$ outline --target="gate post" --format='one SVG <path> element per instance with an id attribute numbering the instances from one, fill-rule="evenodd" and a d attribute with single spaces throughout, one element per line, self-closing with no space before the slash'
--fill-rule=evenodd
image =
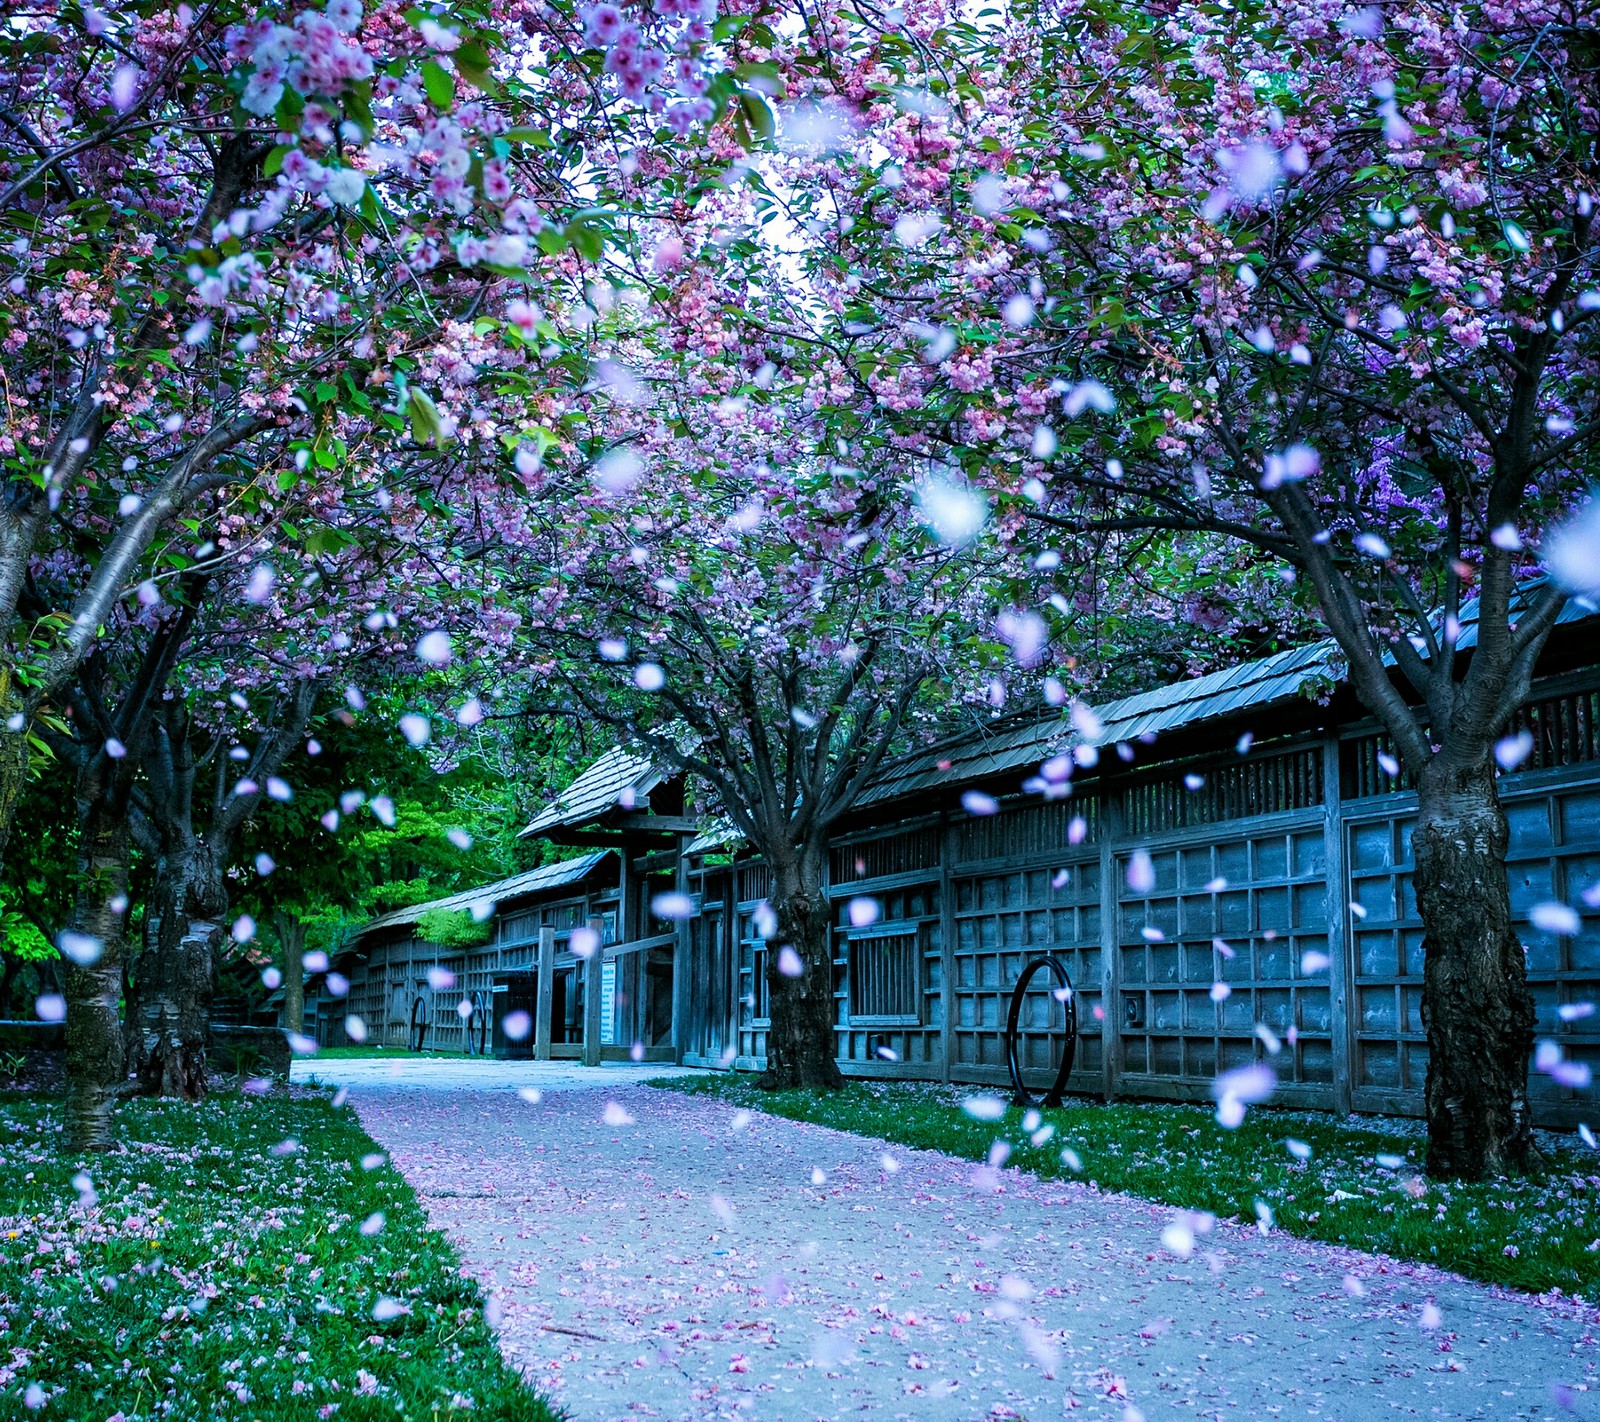
<path id="1" fill-rule="evenodd" d="M 538 971 L 535 1022 L 534 1055 L 537 1060 L 551 1059 L 555 938 L 555 928 L 547 925 L 540 928 L 538 954 Z"/>
<path id="2" fill-rule="evenodd" d="M 678 919 L 675 928 L 671 1005 L 671 1032 L 674 1064 L 683 1065 L 688 1035 L 689 985 L 691 950 L 691 927 L 689 917 Z M 677 860 L 674 882 L 674 890 L 687 898 L 689 889 L 687 848 L 690 840 L 681 834 L 677 840 Z"/>

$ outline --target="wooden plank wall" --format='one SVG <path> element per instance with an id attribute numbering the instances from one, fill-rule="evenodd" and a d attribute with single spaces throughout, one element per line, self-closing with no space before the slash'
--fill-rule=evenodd
<path id="1" fill-rule="evenodd" d="M 1003 1029 L 1010 990 L 1030 955 L 1049 950 L 1064 959 L 1078 992 L 1080 1040 L 1071 1089 L 1096 1095 L 1205 1100 L 1218 1071 L 1267 1059 L 1279 1075 L 1278 1101 L 1321 1109 L 1420 1114 L 1427 1054 L 1420 1021 L 1421 931 L 1409 885 L 1409 828 L 1416 798 L 1382 771 L 1383 737 L 1366 726 L 1239 753 L 1233 751 L 1084 785 L 1086 792 L 1052 803 L 1022 797 L 992 816 L 934 815 L 838 843 L 831 857 L 839 1059 L 848 1075 L 1005 1084 Z M 1600 913 L 1586 912 L 1580 936 L 1558 940 L 1527 923 L 1531 905 L 1554 898 L 1582 908 L 1581 891 L 1600 882 L 1600 692 L 1589 682 L 1545 687 L 1525 719 L 1537 739 L 1528 767 L 1501 780 L 1511 833 L 1511 888 L 1539 1013 L 1538 1031 L 1600 1072 L 1600 1015 L 1563 1020 L 1561 1006 L 1600 1001 Z M 765 1049 L 764 945 L 753 926 L 763 887 L 758 865 L 718 873 L 744 885 L 734 907 L 700 923 L 696 1003 L 725 1004 L 716 974 L 731 973 L 738 1022 L 692 1023 L 699 1049 L 685 1060 L 759 1070 Z M 851 1016 L 849 962 L 872 932 L 917 933 L 921 964 L 914 1015 L 864 1021 Z M 1043 1087 L 1054 1073 L 1060 1016 L 1041 976 L 1024 1013 L 1020 1056 L 1029 1081 Z M 1578 1120 L 1578 1096 L 1535 1072 L 1531 1089 L 1539 1119 L 1554 1126 Z M 879 922 L 864 932 L 851 923 L 850 902 L 874 900 Z M 1147 857 L 1151 881 L 1129 871 L 1136 851 Z"/>

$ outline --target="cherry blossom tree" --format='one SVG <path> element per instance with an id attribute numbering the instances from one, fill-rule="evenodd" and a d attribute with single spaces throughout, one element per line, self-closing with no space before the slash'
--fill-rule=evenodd
<path id="1" fill-rule="evenodd" d="M 111 1146 L 111 1093 L 127 1076 L 122 1018 L 131 859 L 130 805 L 136 776 L 149 750 L 164 695 L 193 627 L 197 603 L 192 597 L 168 609 L 137 646 L 122 642 L 115 656 L 97 648 L 86 657 L 70 688 L 68 730 L 46 732 L 54 752 L 72 768 L 79 848 L 76 895 L 70 923 L 57 940 L 66 963 L 67 1128 L 76 1147 L 95 1151 Z"/>
<path id="2" fill-rule="evenodd" d="M 795 231 L 837 354 L 815 396 L 842 437 L 909 448 L 959 467 L 1007 508 L 1073 541 L 1162 531 L 1192 548 L 1243 547 L 1265 586 L 1285 589 L 1338 640 L 1354 688 L 1382 725 L 1419 794 L 1413 877 L 1425 930 L 1430 1168 L 1469 1178 L 1527 1161 L 1531 1140 L 1525 1084 L 1534 1015 L 1510 913 L 1496 772 L 1516 759 L 1503 737 L 1569 589 L 1538 578 L 1537 542 L 1596 475 L 1595 135 L 1600 118 L 1600 54 L 1592 15 L 1543 3 L 1427 3 L 1398 9 L 1280 0 L 1154 10 L 1070 0 L 931 35 L 910 20 L 901 46 L 864 27 L 840 44 L 849 61 L 812 86 L 808 109 L 780 112 L 778 149 L 757 215 Z M 766 315 L 791 334 L 818 330 L 814 313 L 787 308 Z"/>
<path id="3" fill-rule="evenodd" d="M 280 13 L 231 0 L 198 8 L 142 2 L 108 8 L 39 6 L 9 16 L 11 57 L 0 116 L 0 223 L 6 228 L 0 318 L 8 407 L 0 520 L 0 618 L 9 646 L 1 697 L 12 728 L 0 746 L 0 839 L 27 765 L 27 725 L 64 688 L 130 588 L 149 575 L 173 526 L 218 494 L 270 521 L 274 497 L 305 486 L 336 502 L 354 450 L 382 468 L 378 446 L 444 445 L 456 430 L 417 374 L 417 353 L 432 350 L 455 377 L 486 350 L 538 400 L 543 384 L 572 385 L 557 331 L 533 307 L 581 284 L 613 224 L 646 219 L 657 200 L 689 204 L 703 157 L 721 165 L 732 147 L 688 141 L 732 104 L 741 116 L 762 102 L 722 63 L 723 42 L 743 22 L 697 0 L 632 7 L 504 0 L 460 14 L 344 0 Z M 18 610 L 31 568 L 64 550 L 87 570 L 70 603 L 31 617 Z"/>
<path id="4" fill-rule="evenodd" d="M 1035 614 L 1014 615 L 1008 590 L 1028 576 L 978 494 L 925 467 L 858 467 L 819 449 L 808 410 L 756 355 L 700 363 L 701 381 L 654 360 L 677 327 L 647 326 L 634 342 L 623 329 L 605 366 L 613 399 L 574 440 L 570 456 L 550 461 L 519 491 L 526 526 L 507 575 L 522 620 L 516 638 L 526 668 L 519 708 L 530 715 L 591 718 L 689 778 L 708 817 L 719 817 L 771 869 L 767 1086 L 837 1086 L 829 906 L 824 891 L 828 838 L 890 752 L 967 714 L 987 718 L 995 705 L 1040 694 L 1033 673 L 1049 630 Z M 1015 658 L 995 630 L 998 620 L 1020 654 Z M 630 306 L 616 304 L 624 329 Z"/>

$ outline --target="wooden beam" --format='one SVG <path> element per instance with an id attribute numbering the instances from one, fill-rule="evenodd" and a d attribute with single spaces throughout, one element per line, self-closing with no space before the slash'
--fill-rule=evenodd
<path id="1" fill-rule="evenodd" d="M 1325 919 L 1330 970 L 1330 1016 L 1334 1109 L 1341 1115 L 1351 1111 L 1352 1064 L 1352 1032 L 1355 966 L 1350 946 L 1351 933 L 1347 932 L 1349 888 L 1346 868 L 1339 741 L 1336 727 L 1330 729 L 1322 749 L 1322 771 L 1325 812 Z"/>
<path id="2" fill-rule="evenodd" d="M 534 1056 L 538 1060 L 551 1060 L 555 941 L 555 929 L 547 925 L 539 930 L 538 965 Z"/>
<path id="3" fill-rule="evenodd" d="M 587 922 L 596 947 L 582 967 L 585 985 L 585 999 L 583 1045 L 584 1066 L 599 1066 L 601 1061 L 602 1014 L 601 985 L 604 955 L 599 946 L 602 938 L 603 921 L 597 916 L 591 916 Z"/>
<path id="4" fill-rule="evenodd" d="M 676 925 L 673 966 L 671 1010 L 671 1037 L 675 1063 L 682 1066 L 689 1031 L 691 934 L 690 921 L 682 918 Z M 689 888 L 688 863 L 683 852 L 687 839 L 680 841 L 675 878 L 675 891 L 687 896 Z"/>
<path id="5" fill-rule="evenodd" d="M 672 947 L 676 941 L 675 930 L 648 938 L 624 943 L 608 945 L 604 948 L 604 957 L 607 962 L 660 947 Z"/>
<path id="6" fill-rule="evenodd" d="M 636 813 L 624 813 L 612 817 L 608 822 L 607 827 L 613 826 L 624 831 L 671 834 L 698 834 L 703 826 L 695 817 Z"/>
<path id="7" fill-rule="evenodd" d="M 947 1084 L 951 1080 L 956 1048 L 955 1019 L 958 1008 L 955 989 L 957 922 L 955 914 L 955 890 L 951 871 L 956 852 L 956 830 L 953 822 L 943 817 L 938 827 L 940 850 L 940 897 L 939 902 L 941 949 L 940 957 L 941 989 L 941 1024 L 939 1044 L 939 1079 Z"/>
<path id="8" fill-rule="evenodd" d="M 1124 1009 L 1121 990 L 1120 937 L 1120 893 L 1116 847 L 1123 831 L 1122 792 L 1117 782 L 1102 786 L 1098 819 L 1099 847 L 1098 876 L 1101 960 L 1102 1048 L 1102 1093 L 1107 1104 L 1115 1099 L 1122 1071 L 1122 1029 Z"/>

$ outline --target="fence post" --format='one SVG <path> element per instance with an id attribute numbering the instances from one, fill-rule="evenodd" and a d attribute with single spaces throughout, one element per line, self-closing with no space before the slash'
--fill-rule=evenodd
<path id="1" fill-rule="evenodd" d="M 940 827 L 940 881 L 941 991 L 940 1080 L 946 1083 L 951 1082 L 956 1052 L 955 1017 L 958 1010 L 955 985 L 957 924 L 954 896 L 955 892 L 953 871 L 956 849 L 954 824 L 946 817 Z"/>
<path id="2" fill-rule="evenodd" d="M 1102 1056 L 1103 1096 L 1108 1103 L 1115 1098 L 1122 1067 L 1121 1032 L 1123 1012 L 1120 989 L 1120 894 L 1117 879 L 1117 849 L 1125 831 L 1120 787 L 1108 786 L 1101 793 L 1099 812 L 1099 904 L 1101 952 Z"/>
<path id="3" fill-rule="evenodd" d="M 553 926 L 542 926 L 539 935 L 537 992 L 535 1022 L 535 1036 L 534 1057 L 539 1060 L 549 1060 L 551 1056 L 554 973 L 555 931 Z"/>
<path id="4" fill-rule="evenodd" d="M 593 937 L 594 949 L 591 955 L 583 964 L 585 988 L 585 1002 L 583 1040 L 583 1061 L 586 1066 L 599 1066 L 601 1061 L 602 1031 L 602 1008 L 601 987 L 604 959 L 603 920 L 596 915 L 586 920 Z"/>
<path id="5" fill-rule="evenodd" d="M 1323 786 L 1326 811 L 1325 832 L 1326 921 L 1330 965 L 1330 1019 L 1334 1109 L 1344 1115 L 1351 1110 L 1351 1075 L 1350 1028 L 1353 991 L 1354 967 L 1346 928 L 1348 888 L 1345 864 L 1339 739 L 1332 733 L 1323 743 Z"/>

